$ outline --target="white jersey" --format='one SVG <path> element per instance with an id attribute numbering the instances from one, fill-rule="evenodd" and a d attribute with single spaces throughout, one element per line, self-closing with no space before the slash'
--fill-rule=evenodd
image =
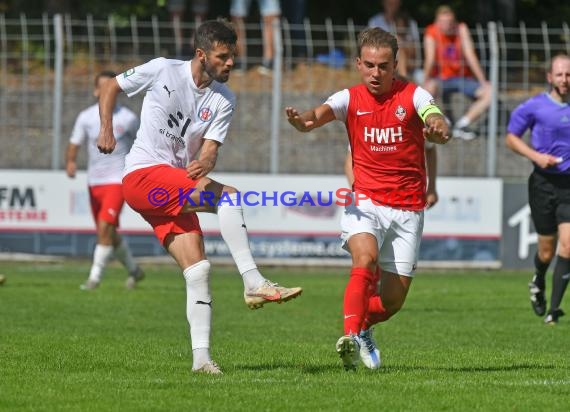
<path id="1" fill-rule="evenodd" d="M 121 183 L 125 161 L 125 157 L 133 144 L 139 124 L 137 116 L 128 108 L 121 106 L 116 106 L 113 112 L 113 129 L 117 142 L 115 149 L 111 154 L 101 154 L 97 147 L 97 140 L 100 129 L 100 121 L 98 104 L 94 104 L 81 112 L 76 119 L 69 142 L 80 147 L 87 138 L 88 163 L 87 174 L 89 186 Z"/>
<path id="2" fill-rule="evenodd" d="M 223 144 L 231 120 L 235 104 L 235 96 L 224 84 L 214 81 L 207 88 L 199 89 L 192 78 L 190 61 L 157 58 L 147 63 L 128 70 L 116 78 L 121 88 L 129 97 L 146 90 L 141 113 L 141 125 L 135 142 L 126 160 L 124 175 L 135 170 L 159 164 L 164 164 L 179 168 L 185 168 L 196 156 L 202 145 L 204 139 L 214 140 Z"/>

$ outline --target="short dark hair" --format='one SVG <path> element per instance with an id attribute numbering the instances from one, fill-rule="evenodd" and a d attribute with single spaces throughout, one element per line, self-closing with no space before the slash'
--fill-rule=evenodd
<path id="1" fill-rule="evenodd" d="M 237 34 L 233 26 L 225 20 L 210 20 L 201 24 L 197 29 L 195 35 L 195 47 L 203 50 L 207 52 L 212 50 L 217 44 L 227 46 L 235 46 L 237 42 Z"/>
<path id="2" fill-rule="evenodd" d="M 555 54 L 547 63 L 546 66 L 546 72 L 548 73 L 552 73 L 553 65 L 554 61 L 560 59 L 570 59 L 570 56 L 567 54 L 563 52 Z"/>
<path id="3" fill-rule="evenodd" d="M 113 78 L 117 76 L 117 73 L 113 71 L 109 70 L 103 70 L 96 75 L 95 80 L 95 86 L 97 86 L 100 78 Z"/>
<path id="4" fill-rule="evenodd" d="M 360 57 L 363 46 L 378 48 L 383 47 L 387 47 L 392 49 L 394 60 L 396 60 L 398 51 L 398 45 L 396 37 L 384 30 L 375 26 L 374 28 L 368 28 L 364 30 L 359 34 L 358 39 L 358 57 Z"/>

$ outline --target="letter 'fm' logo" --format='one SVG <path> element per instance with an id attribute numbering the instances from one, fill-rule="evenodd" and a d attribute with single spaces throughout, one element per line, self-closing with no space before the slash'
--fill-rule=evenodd
<path id="1" fill-rule="evenodd" d="M 398 105 L 398 106 L 395 113 L 396 117 L 402 122 L 406 115 L 406 110 L 400 105 Z"/>
<path id="2" fill-rule="evenodd" d="M 202 121 L 206 122 L 212 119 L 212 111 L 208 108 L 202 108 L 199 112 L 199 117 Z"/>

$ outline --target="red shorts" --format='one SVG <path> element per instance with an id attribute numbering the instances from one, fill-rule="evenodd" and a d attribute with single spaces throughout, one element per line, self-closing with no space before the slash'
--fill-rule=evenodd
<path id="1" fill-rule="evenodd" d="M 188 194 L 191 189 L 195 188 L 197 181 L 187 178 L 185 170 L 165 165 L 157 165 L 136 170 L 126 175 L 123 179 L 123 192 L 125 199 L 131 208 L 136 211 L 152 226 L 159 241 L 163 244 L 167 235 L 171 233 L 186 233 L 190 232 L 202 234 L 196 213 L 180 213 L 185 203 L 183 195 Z"/>
<path id="2" fill-rule="evenodd" d="M 124 203 L 124 199 L 121 184 L 109 184 L 103 185 L 89 186 L 89 191 L 92 214 L 96 223 L 101 220 L 106 222 L 115 226 L 119 226 L 119 216 Z"/>

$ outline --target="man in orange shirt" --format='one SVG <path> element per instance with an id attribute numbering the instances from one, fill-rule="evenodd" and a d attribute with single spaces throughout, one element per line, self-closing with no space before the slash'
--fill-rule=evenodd
<path id="1" fill-rule="evenodd" d="M 424 88 L 434 96 L 443 96 L 449 93 L 460 92 L 475 100 L 464 115 L 458 119 L 453 128 L 453 136 L 469 141 L 477 136 L 470 128 L 470 124 L 480 117 L 490 105 L 492 90 L 480 65 L 467 24 L 456 21 L 455 14 L 449 6 L 443 5 L 436 10 L 435 22 L 427 27 L 424 34 Z"/>

